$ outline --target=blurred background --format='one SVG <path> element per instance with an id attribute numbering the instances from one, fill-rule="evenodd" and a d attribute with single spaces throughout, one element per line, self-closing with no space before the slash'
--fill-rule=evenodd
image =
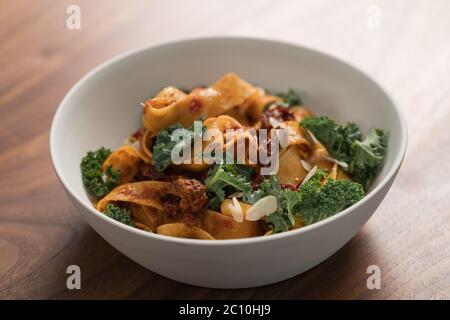
<path id="1" fill-rule="evenodd" d="M 390 1 L 343 0 L 279 1 L 270 0 L 184 1 L 130 1 L 106 0 L 88 1 L 24 0 L 0 1 L 0 298 L 190 298 L 324 298 L 341 299 L 450 298 L 450 196 L 450 128 L 450 0 L 404 0 Z M 303 275 L 268 287 L 240 290 L 215 290 L 191 287 L 165 279 L 137 265 L 112 248 L 85 223 L 69 202 L 59 184 L 51 166 L 48 143 L 51 119 L 62 97 L 80 77 L 101 62 L 127 50 L 181 39 L 216 35 L 248 36 L 283 40 L 314 48 L 336 56 L 358 67 L 378 81 L 394 98 L 407 117 L 410 135 L 407 156 L 394 186 L 374 216 L 349 244 L 329 259 Z M 81 265 L 83 281 L 81 290 L 68 290 L 66 286 L 66 267 L 71 264 Z M 382 275 L 382 289 L 367 289 L 368 265 L 379 265 Z"/>

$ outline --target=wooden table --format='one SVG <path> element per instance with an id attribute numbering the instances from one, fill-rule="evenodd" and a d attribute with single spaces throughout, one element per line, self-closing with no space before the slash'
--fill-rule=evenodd
<path id="1" fill-rule="evenodd" d="M 131 1 L 126 5 L 121 1 L 104 0 L 98 1 L 0 0 L 0 298 L 316 298 L 339 299 L 450 298 L 450 24 L 450 2 L 445 0 L 424 1 L 268 1 Z M 49 154 L 49 132 L 51 120 L 58 104 L 70 87 L 86 72 L 104 60 L 129 49 L 183 38 L 224 34 L 265 37 L 291 41 L 322 50 L 349 61 L 372 76 L 391 93 L 405 113 L 409 126 L 409 146 L 405 162 L 390 192 L 373 217 L 343 249 L 317 267 L 297 277 L 271 286 L 241 290 L 215 290 L 193 287 L 166 279 L 139 266 L 114 249 L 90 228 L 67 199 L 53 171 Z M 70 291 L 66 287 L 66 267 L 71 264 L 81 265 L 83 289 Z M 72 3 L 81 7 L 81 30 L 66 29 L 66 9 Z M 381 269 L 381 290 L 369 290 L 366 285 L 368 265 L 378 265 Z"/>

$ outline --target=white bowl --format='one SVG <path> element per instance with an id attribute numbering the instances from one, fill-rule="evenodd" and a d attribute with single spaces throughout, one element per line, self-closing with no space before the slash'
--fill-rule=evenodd
<path id="1" fill-rule="evenodd" d="M 83 77 L 63 99 L 53 119 L 50 141 L 52 161 L 57 174 L 68 196 L 87 222 L 109 243 L 137 263 L 165 277 L 193 285 L 218 288 L 243 288 L 271 284 L 297 275 L 315 266 L 332 255 L 350 240 L 375 211 L 392 184 L 405 154 L 407 142 L 407 130 L 404 118 L 387 94 L 369 77 L 351 66 L 333 57 L 296 45 L 266 40 L 243 38 L 208 38 L 182 41 L 142 49 L 123 54 L 104 63 Z M 201 84 L 211 84 L 222 75 L 232 70 L 248 81 L 276 92 L 292 88 L 300 90 L 304 101 L 315 113 L 328 115 L 341 122 L 354 121 L 364 130 L 374 127 L 385 128 L 390 134 L 389 146 L 384 166 L 363 200 L 334 216 L 315 224 L 297 230 L 264 237 L 230 240 L 197 240 L 168 237 L 145 232 L 117 222 L 96 211 L 90 202 L 83 187 L 80 172 L 80 161 L 87 151 L 103 146 L 113 148 L 120 146 L 123 139 L 140 127 L 141 102 L 150 97 L 164 86 L 171 85 L 188 88 Z"/>

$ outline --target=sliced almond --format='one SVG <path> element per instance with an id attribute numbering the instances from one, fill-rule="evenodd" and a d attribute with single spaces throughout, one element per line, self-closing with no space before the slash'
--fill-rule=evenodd
<path id="1" fill-rule="evenodd" d="M 284 123 L 279 121 L 273 117 L 269 117 L 269 123 L 273 126 L 271 127 L 278 128 L 284 128 Z"/>
<path id="2" fill-rule="evenodd" d="M 230 207 L 230 209 L 233 219 L 238 222 L 243 222 L 244 218 L 244 216 L 242 208 L 239 202 L 236 197 L 233 197 L 232 200 L 232 204 Z"/>
<path id="3" fill-rule="evenodd" d="M 230 198 L 230 199 L 234 197 L 238 198 L 242 198 L 245 194 L 242 192 L 236 192 L 227 197 L 229 198 Z"/>
<path id="4" fill-rule="evenodd" d="M 346 162 L 340 161 L 336 159 L 326 155 L 325 155 L 320 156 L 324 159 L 337 164 L 343 168 L 345 169 L 348 168 L 348 164 Z"/>
<path id="5" fill-rule="evenodd" d="M 334 163 L 332 167 L 327 177 L 328 178 L 332 178 L 330 179 L 336 180 L 337 176 L 338 164 Z"/>
<path id="6" fill-rule="evenodd" d="M 127 145 L 131 145 L 136 142 L 137 139 L 135 137 L 131 136 L 130 136 L 124 140 L 123 143 L 123 144 Z"/>
<path id="7" fill-rule="evenodd" d="M 306 161 L 302 159 L 300 160 L 302 165 L 305 170 L 309 172 L 310 170 L 311 172 L 312 166 L 312 165 Z"/>
<path id="8" fill-rule="evenodd" d="M 317 166 L 314 166 L 308 173 L 303 180 L 299 187 L 299 188 L 301 187 L 314 176 L 317 171 Z"/>
<path id="9" fill-rule="evenodd" d="M 106 182 L 108 179 L 108 177 L 106 173 L 103 173 L 101 176 L 102 181 L 106 183 Z"/>
<path id="10" fill-rule="evenodd" d="M 245 219 L 249 221 L 257 221 L 264 217 L 269 215 L 276 211 L 278 207 L 277 200 L 275 197 L 270 195 L 263 198 L 258 201 L 251 207 L 246 211 Z"/>
<path id="11" fill-rule="evenodd" d="M 306 129 L 306 130 L 308 133 L 311 139 L 314 143 L 318 143 L 319 141 L 315 136 L 310 130 Z"/>

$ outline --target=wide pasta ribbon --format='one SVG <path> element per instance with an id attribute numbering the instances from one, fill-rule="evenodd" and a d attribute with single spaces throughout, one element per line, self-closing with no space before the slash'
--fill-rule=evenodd
<path id="1" fill-rule="evenodd" d="M 169 188 L 170 182 L 152 181 L 144 181 L 140 182 L 123 184 L 114 189 L 97 203 L 97 210 L 102 212 L 105 211 L 107 205 L 112 202 L 125 202 L 134 203 L 140 205 L 152 207 L 159 210 L 163 210 L 164 208 L 162 203 L 160 200 L 160 189 Z"/>
<path id="2" fill-rule="evenodd" d="M 257 236 L 263 234 L 260 223 L 251 221 L 237 222 L 225 212 L 224 214 L 209 210 L 204 213 L 197 226 L 189 226 L 183 223 L 181 216 L 179 219 L 170 217 L 165 211 L 164 206 L 160 198 L 160 190 L 167 189 L 171 189 L 170 182 L 148 181 L 141 181 L 143 182 L 129 183 L 117 187 L 101 200 L 97 205 L 97 210 L 103 212 L 108 204 L 114 202 L 120 202 L 127 203 L 131 211 L 137 226 L 145 230 L 167 235 L 179 237 L 187 237 L 201 239 L 224 239 L 241 238 Z"/>
<path id="3" fill-rule="evenodd" d="M 244 104 L 248 98 L 257 93 L 257 89 L 233 73 L 228 73 L 210 87 L 206 88 L 199 88 L 194 90 L 188 95 L 182 94 L 172 89 L 172 91 L 165 89 L 154 98 L 146 101 L 142 118 L 143 126 L 150 131 L 155 133 L 176 123 L 180 123 L 186 127 L 190 126 L 195 120 L 201 117 L 209 118 L 208 117 L 220 115 L 233 108 Z M 168 91 L 173 93 L 169 96 Z"/>

